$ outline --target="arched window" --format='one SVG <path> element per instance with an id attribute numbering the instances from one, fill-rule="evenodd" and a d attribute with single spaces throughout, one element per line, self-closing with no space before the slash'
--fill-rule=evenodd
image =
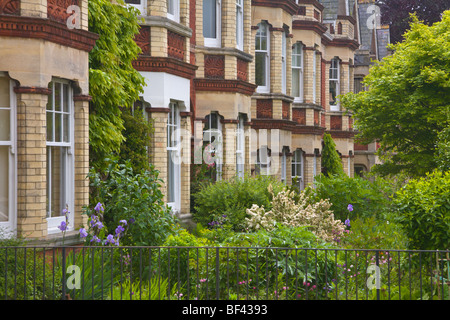
<path id="1" fill-rule="evenodd" d="M 330 107 L 331 111 L 339 111 L 339 104 L 337 98 L 340 94 L 340 63 L 338 58 L 331 59 L 331 63 L 329 71 L 329 91 Z"/>
<path id="2" fill-rule="evenodd" d="M 292 173 L 291 171 L 293 182 L 296 178 L 297 182 L 297 185 L 301 191 L 302 190 L 304 189 L 304 152 L 300 149 L 296 149 L 293 155 L 291 166 L 292 166 Z"/>

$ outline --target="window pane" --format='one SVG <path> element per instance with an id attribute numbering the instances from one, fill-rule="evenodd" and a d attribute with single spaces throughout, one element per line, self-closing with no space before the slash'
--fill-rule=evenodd
<path id="1" fill-rule="evenodd" d="M 175 165 L 172 158 L 173 152 L 174 151 L 168 151 L 167 155 L 168 157 L 168 166 L 167 171 L 168 177 L 167 181 L 168 181 L 167 189 L 168 202 L 175 202 Z"/>
<path id="2" fill-rule="evenodd" d="M 70 140 L 70 134 L 69 136 L 70 129 L 69 114 L 64 114 L 63 117 L 63 131 L 64 129 L 63 136 L 63 141 L 65 142 L 69 142 Z"/>
<path id="3" fill-rule="evenodd" d="M 334 105 L 336 104 L 337 88 L 337 83 L 334 81 L 330 81 L 329 88 L 330 86 L 330 105 Z"/>
<path id="4" fill-rule="evenodd" d="M 258 51 L 255 55 L 255 77 L 256 85 L 261 86 L 265 86 L 266 84 L 266 54 L 264 53 L 258 53 Z"/>
<path id="5" fill-rule="evenodd" d="M 173 1 L 175 0 L 167 0 L 167 10 L 169 14 L 174 15 L 174 5 Z"/>
<path id="6" fill-rule="evenodd" d="M 9 220 L 9 146 L 0 146 L 0 177 L 3 177 L 0 180 L 0 222 L 5 222 Z"/>
<path id="7" fill-rule="evenodd" d="M 55 88 L 54 86 L 55 93 L 54 91 L 55 103 L 55 110 L 57 111 L 61 111 L 61 93 L 62 95 L 61 88 L 61 84 L 59 83 L 55 83 Z"/>
<path id="8" fill-rule="evenodd" d="M 292 71 L 292 96 L 296 97 L 300 97 L 300 70 L 298 69 L 293 68 Z"/>
<path id="9" fill-rule="evenodd" d="M 216 38 L 216 23 L 217 19 L 216 14 L 216 0 L 204 0 L 203 3 L 203 36 L 206 38 Z"/>
<path id="10" fill-rule="evenodd" d="M 10 141 L 11 137 L 10 135 L 11 131 L 10 126 L 10 110 L 4 109 L 0 109 L 0 141 Z"/>
<path id="11" fill-rule="evenodd" d="M 58 113 L 55 113 L 55 142 L 61 142 L 62 140 L 62 114 Z"/>
<path id="12" fill-rule="evenodd" d="M 46 122 L 47 130 L 47 141 L 54 141 L 53 130 L 53 112 L 47 112 L 47 124 Z"/>
<path id="13" fill-rule="evenodd" d="M 64 84 L 63 87 L 63 105 L 64 103 L 63 110 L 65 112 L 69 112 L 70 99 L 69 94 L 69 86 L 66 84 Z"/>
<path id="14" fill-rule="evenodd" d="M 0 108 L 10 108 L 10 86 L 9 79 L 5 77 L 0 77 Z"/>
<path id="15" fill-rule="evenodd" d="M 67 181 L 66 176 L 66 148 L 62 147 L 47 147 L 47 213 L 48 217 L 56 217 L 61 215 L 66 206 L 66 185 Z"/>
<path id="16" fill-rule="evenodd" d="M 130 4 L 139 5 L 141 4 L 141 0 L 125 0 L 125 3 Z"/>

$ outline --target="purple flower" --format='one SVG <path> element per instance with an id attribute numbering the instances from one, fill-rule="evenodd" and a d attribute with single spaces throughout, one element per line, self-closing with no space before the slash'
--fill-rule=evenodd
<path id="1" fill-rule="evenodd" d="M 87 237 L 88 233 L 87 232 L 84 228 L 82 228 L 78 231 L 80 232 L 80 237 L 83 238 Z"/>
<path id="2" fill-rule="evenodd" d="M 67 227 L 67 225 L 65 221 L 62 221 L 59 227 L 58 225 L 58 228 L 62 231 L 66 231 Z"/>
<path id="3" fill-rule="evenodd" d="M 107 237 L 105 244 L 110 244 L 108 243 L 115 244 L 115 241 L 113 235 L 109 234 Z"/>
<path id="4" fill-rule="evenodd" d="M 101 238 L 100 240 L 95 234 L 92 239 L 91 238 L 90 242 L 97 242 L 97 243 L 101 242 Z"/>
<path id="5" fill-rule="evenodd" d="M 95 225 L 98 229 L 102 229 L 103 227 L 103 226 L 102 222 L 98 221 Z"/>
<path id="6" fill-rule="evenodd" d="M 130 218 L 128 222 L 130 223 L 128 224 L 132 224 L 136 221 L 135 220 L 134 218 Z"/>
<path id="7" fill-rule="evenodd" d="M 120 220 L 119 222 L 125 225 L 127 225 L 127 221 L 125 220 Z"/>
<path id="8" fill-rule="evenodd" d="M 115 232 L 117 236 L 118 235 L 124 231 L 125 229 L 120 225 L 116 228 Z"/>
<path id="9" fill-rule="evenodd" d="M 350 227 L 350 220 L 348 219 L 346 219 L 345 222 L 344 222 L 347 227 Z"/>
<path id="10" fill-rule="evenodd" d="M 101 212 L 99 211 L 104 211 L 104 207 L 103 206 L 100 202 L 98 202 L 94 209 L 96 210 L 94 211 Z"/>
<path id="11" fill-rule="evenodd" d="M 68 211 L 68 209 L 63 209 L 62 212 L 63 215 L 65 215 L 71 212 Z"/>
<path id="12" fill-rule="evenodd" d="M 352 204 L 349 204 L 347 208 L 349 212 L 350 210 L 350 212 L 353 211 L 353 207 Z"/>

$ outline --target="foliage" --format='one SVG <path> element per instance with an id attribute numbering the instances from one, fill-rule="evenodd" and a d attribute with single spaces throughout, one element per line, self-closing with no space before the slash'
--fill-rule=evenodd
<path id="1" fill-rule="evenodd" d="M 347 209 L 348 205 L 352 204 L 354 210 L 351 214 L 352 217 L 381 217 L 384 212 L 390 210 L 390 199 L 393 193 L 391 183 L 380 177 L 375 178 L 371 181 L 364 178 L 358 177 L 351 178 L 346 175 L 339 175 L 329 176 L 319 175 L 315 177 L 314 187 L 308 187 L 309 191 L 318 202 L 321 199 L 328 199 L 332 205 L 330 209 L 333 211 L 335 218 L 343 221 L 348 217 L 349 213 Z"/>
<path id="2" fill-rule="evenodd" d="M 162 279 L 159 277 L 152 277 L 150 281 L 143 282 L 138 279 L 133 282 L 128 278 L 119 284 L 114 286 L 112 292 L 108 295 L 108 300 L 176 300 L 183 295 L 178 294 L 177 283 L 174 284 L 169 292 L 168 287 L 168 279 Z"/>
<path id="3" fill-rule="evenodd" d="M 225 215 L 228 223 L 234 231 L 240 231 L 246 227 L 244 219 L 246 216 L 246 209 L 251 207 L 254 203 L 267 209 L 271 209 L 272 195 L 268 190 L 268 185 L 272 185 L 275 194 L 284 189 L 284 184 L 269 176 L 258 175 L 254 177 L 246 176 L 243 178 L 236 178 L 218 181 L 213 184 L 203 184 L 200 190 L 194 196 L 196 203 L 195 211 L 193 214 L 194 221 L 204 226 L 206 226 L 213 221 L 218 221 Z"/>
<path id="4" fill-rule="evenodd" d="M 438 21 L 441 19 L 441 14 L 446 10 L 450 9 L 450 3 L 446 0 L 377 0 L 376 3 L 381 9 L 381 23 L 389 25 L 390 35 L 390 39 L 393 44 L 404 40 L 403 36 L 409 27 L 410 21 L 410 14 L 414 13 L 422 20 L 429 25 Z"/>
<path id="5" fill-rule="evenodd" d="M 377 140 L 380 144 L 379 155 L 382 156 L 383 164 L 375 165 L 372 169 L 384 174 L 394 174 L 403 171 L 413 177 L 423 176 L 427 172 L 433 171 L 436 167 L 436 144 L 439 132 L 448 126 L 450 93 L 450 75 L 448 71 L 450 67 L 450 11 L 445 11 L 442 20 L 431 26 L 427 26 L 420 22 L 414 17 L 409 31 L 404 35 L 406 40 L 393 46 L 394 53 L 373 66 L 365 78 L 364 83 L 369 89 L 356 94 L 348 93 L 340 98 L 342 105 L 352 112 L 359 132 L 357 138 L 363 145 Z"/>
<path id="6" fill-rule="evenodd" d="M 191 164 L 191 172 L 190 191 L 191 189 L 190 205 L 191 213 L 195 212 L 196 203 L 196 199 L 194 195 L 204 186 L 215 182 L 217 169 L 216 168 L 215 162 L 209 163 L 203 162 L 200 164 Z M 198 147 L 193 153 L 200 157 L 203 157 L 204 151 L 204 146 Z"/>
<path id="7" fill-rule="evenodd" d="M 342 245 L 345 247 L 353 249 L 384 249 L 389 250 L 393 249 L 404 250 L 408 249 L 406 236 L 403 230 L 399 224 L 395 222 L 395 218 L 393 217 L 389 220 L 378 220 L 373 217 L 367 217 L 365 218 L 356 218 L 351 221 L 351 227 L 349 233 L 343 238 Z"/>
<path id="8" fill-rule="evenodd" d="M 273 197 L 272 208 L 269 212 L 255 204 L 247 212 L 250 217 L 245 219 L 250 230 L 264 229 L 270 232 L 278 224 L 294 227 L 304 226 L 308 226 L 317 237 L 326 241 L 337 241 L 343 233 L 345 229 L 344 224 L 339 220 L 335 220 L 332 211 L 330 210 L 331 204 L 326 200 L 320 200 L 319 202 L 311 204 L 305 193 L 301 193 L 298 205 L 293 199 L 293 192 L 281 191 L 275 195 L 269 185 L 269 191 Z"/>
<path id="9" fill-rule="evenodd" d="M 409 240 L 410 245 L 410 249 L 433 250 L 450 248 L 450 172 L 443 173 L 436 171 L 422 178 L 410 180 L 401 190 L 397 192 L 394 201 L 397 209 L 398 219 L 399 223 L 403 226 Z"/>
<path id="10" fill-rule="evenodd" d="M 341 160 L 339 155 L 336 150 L 336 146 L 330 134 L 328 133 L 324 133 L 323 138 L 323 145 L 321 158 L 322 160 L 322 171 L 324 174 L 329 176 L 334 175 L 343 175 L 344 173 Z"/>
<path id="11" fill-rule="evenodd" d="M 25 240 L 21 239 L 0 239 L 0 299 L 7 300 L 17 299 L 18 300 L 29 300 L 33 299 L 48 300 L 59 300 L 61 297 L 61 278 L 57 276 L 59 270 L 52 267 L 51 258 L 52 253 L 47 250 L 45 254 L 46 259 L 44 261 L 44 255 L 43 251 L 39 249 L 27 248 Z"/>
<path id="12" fill-rule="evenodd" d="M 106 164 L 102 162 L 106 156 L 110 156 L 114 152 L 119 152 L 121 143 L 125 140 L 122 132 L 124 128 L 120 107 L 130 108 L 143 90 L 144 78 L 132 67 L 132 61 L 136 59 L 141 50 L 133 39 L 140 29 L 137 18 L 137 10 L 129 6 L 125 6 L 122 0 L 115 2 L 104 0 L 93 0 L 88 3 L 89 15 L 89 31 L 99 35 L 95 45 L 89 54 L 89 91 L 92 98 L 90 106 L 89 131 L 90 141 L 90 155 L 94 166 L 103 169 Z"/>
<path id="13" fill-rule="evenodd" d="M 444 172 L 450 170 L 450 125 L 443 130 L 443 131 L 438 134 L 438 140 L 436 148 L 437 148 L 437 157 L 436 161 L 439 169 Z"/>
<path id="14" fill-rule="evenodd" d="M 150 169 L 149 164 L 147 147 L 150 145 L 150 135 L 153 131 L 151 124 L 145 119 L 140 109 L 136 110 L 133 115 L 129 109 L 124 109 L 122 115 L 124 123 L 124 131 L 122 132 L 125 139 L 125 142 L 121 144 L 120 148 L 119 159 L 123 162 L 130 161 L 134 172 L 141 172 Z"/>
<path id="15" fill-rule="evenodd" d="M 158 172 L 151 167 L 150 171 L 146 171 L 141 173 L 134 173 L 130 163 L 122 164 L 118 164 L 117 161 L 111 161 L 108 167 L 102 174 L 91 170 L 89 176 L 94 192 L 91 196 L 91 203 L 96 203 L 100 202 L 104 204 L 104 210 L 103 214 L 106 230 L 111 233 L 119 225 L 121 220 L 130 221 L 135 221 L 129 225 L 128 233 L 122 238 L 122 245 L 136 245 L 140 246 L 149 245 L 161 245 L 169 234 L 175 232 L 176 226 L 176 219 L 164 203 L 163 199 L 163 195 L 160 189 L 160 179 L 158 179 Z M 85 208 L 85 213 L 90 216 L 94 213 L 92 209 Z"/>

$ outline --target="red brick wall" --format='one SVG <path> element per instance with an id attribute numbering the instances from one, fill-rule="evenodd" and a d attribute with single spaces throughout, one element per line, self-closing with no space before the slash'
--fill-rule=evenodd
<path id="1" fill-rule="evenodd" d="M 273 103 L 271 99 L 258 99 L 257 102 L 257 118 L 270 119 L 273 117 Z"/>

